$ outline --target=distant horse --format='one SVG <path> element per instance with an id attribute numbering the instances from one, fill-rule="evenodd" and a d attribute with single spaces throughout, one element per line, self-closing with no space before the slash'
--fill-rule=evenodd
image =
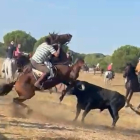
<path id="1" fill-rule="evenodd" d="M 140 92 L 140 83 L 138 82 L 138 78 L 136 74 L 135 67 L 130 63 L 128 63 L 125 68 L 124 70 L 123 77 L 127 79 L 125 84 L 126 92 L 126 107 L 129 107 L 130 103 L 129 105 L 131 99 L 134 92 Z M 139 109 L 140 108 L 140 104 L 137 108 Z"/>
<path id="2" fill-rule="evenodd" d="M 89 72 L 89 67 L 86 65 L 85 64 L 82 68 L 83 71 L 85 72 Z"/>
<path id="3" fill-rule="evenodd" d="M 113 80 L 115 76 L 114 72 L 110 71 L 105 71 L 104 76 L 104 81 L 106 86 L 107 84 L 111 85 L 112 78 Z"/>
<path id="4" fill-rule="evenodd" d="M 98 69 L 94 64 L 93 67 L 94 76 L 96 73 L 96 71 L 100 71 L 101 77 L 103 75 L 104 71 L 104 69 L 100 67 Z"/>
<path id="5" fill-rule="evenodd" d="M 6 85 L 1 86 L 0 91 L 0 95 L 7 95 L 12 89 L 15 83 L 15 89 L 19 97 L 14 98 L 13 101 L 16 104 L 28 109 L 27 112 L 27 113 L 31 113 L 32 111 L 28 106 L 23 103 L 25 101 L 28 99 L 30 99 L 35 95 L 35 91 L 38 90 L 34 85 L 34 84 L 39 76 L 36 72 L 38 70 L 33 69 L 29 59 L 26 58 L 28 57 L 22 56 L 21 58 L 16 61 L 22 62 L 23 66 L 23 71 L 20 75 L 16 81 L 9 84 L 4 84 Z M 63 62 L 60 61 L 60 63 L 53 64 L 53 67 L 55 75 L 52 79 L 44 81 L 43 86 L 44 90 L 49 89 L 60 83 L 63 83 L 67 85 L 68 86 L 74 82 L 78 77 L 79 76 L 79 72 L 81 68 L 84 64 L 84 60 L 82 59 L 78 59 L 72 67 L 69 67 L 66 62 L 67 61 L 67 57 L 61 48 L 61 54 L 65 55 L 63 57 L 64 58 L 65 56 L 65 62 L 61 61 Z M 67 40 L 70 40 L 72 36 L 69 34 L 67 34 L 63 35 L 63 36 L 67 38 Z M 58 37 L 59 39 L 59 35 L 58 36 L 57 34 L 55 39 L 56 41 Z M 61 39 L 57 41 L 61 43 Z M 62 40 L 63 38 L 61 34 L 61 36 Z M 62 97 L 64 97 L 64 92 Z M 61 100 L 64 98 L 60 98 Z M 58 47 L 57 44 L 56 47 Z M 60 57 L 61 59 L 62 57 L 62 56 Z M 59 48 L 54 48 L 57 49 Z M 21 64 L 20 62 L 19 64 Z"/>

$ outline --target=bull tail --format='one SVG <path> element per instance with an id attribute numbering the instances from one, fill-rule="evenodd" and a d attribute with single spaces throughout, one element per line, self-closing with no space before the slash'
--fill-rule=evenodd
<path id="1" fill-rule="evenodd" d="M 9 92 L 10 94 L 10 92 L 14 86 L 16 82 L 15 80 L 14 82 L 12 82 L 8 84 L 6 84 L 0 85 L 0 96 L 4 96 L 8 94 Z"/>

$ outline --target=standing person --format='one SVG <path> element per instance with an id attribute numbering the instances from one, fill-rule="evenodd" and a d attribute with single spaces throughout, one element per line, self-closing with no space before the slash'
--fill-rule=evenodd
<path id="1" fill-rule="evenodd" d="M 58 48 L 57 52 L 51 44 L 53 43 L 51 43 L 51 39 L 50 37 L 46 37 L 45 42 L 38 46 L 38 48 L 37 48 L 35 53 L 33 55 L 31 59 L 31 64 L 32 62 L 33 67 L 42 72 L 43 72 L 43 73 L 39 79 L 38 79 L 34 85 L 36 87 L 40 89 L 42 88 L 42 84 L 44 80 L 45 80 L 48 75 L 49 74 L 52 78 L 53 76 L 54 75 L 50 72 L 54 71 L 52 70 L 52 66 L 49 66 L 49 70 L 48 68 L 48 64 L 50 64 L 50 56 L 53 55 L 56 57 L 59 57 L 60 51 L 60 46 L 58 46 Z"/>

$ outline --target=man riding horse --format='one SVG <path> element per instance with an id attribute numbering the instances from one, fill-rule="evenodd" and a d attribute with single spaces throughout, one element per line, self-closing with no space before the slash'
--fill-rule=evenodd
<path id="1" fill-rule="evenodd" d="M 56 56 L 54 57 L 59 57 L 60 51 L 60 46 L 58 46 L 58 50 L 56 51 L 52 45 L 50 44 L 52 44 L 51 39 L 50 37 L 46 37 L 45 42 L 40 45 L 39 45 L 31 59 L 31 63 L 35 69 L 39 70 L 39 71 L 43 72 L 43 73 L 37 81 L 36 80 L 35 87 L 36 87 L 40 89 L 41 89 L 42 85 L 41 87 L 42 82 L 46 79 L 47 76 L 50 76 L 49 79 L 52 78 L 53 78 L 54 74 L 53 73 L 52 66 L 50 62 L 51 55 Z"/>
<path id="2" fill-rule="evenodd" d="M 42 87 L 39 85 L 43 84 L 42 85 L 45 90 L 51 88 L 60 83 L 63 83 L 69 87 L 73 85 L 75 81 L 79 76 L 80 69 L 81 69 L 84 64 L 84 60 L 79 58 L 71 67 L 68 66 L 66 53 L 64 51 L 61 46 L 60 49 L 60 56 L 59 53 L 59 47 L 58 45 L 54 45 L 55 51 L 53 49 L 52 44 L 59 44 L 63 45 L 71 40 L 72 36 L 71 34 L 64 34 L 60 35 L 56 34 L 50 34 L 51 38 L 47 38 L 44 44 L 40 46 L 39 47 L 33 56 L 31 60 L 28 57 L 24 56 L 19 57 L 17 61 L 21 68 L 21 73 L 15 81 L 11 83 L 2 85 L 0 89 L 0 96 L 7 95 L 12 89 L 15 84 L 15 89 L 18 95 L 18 97 L 14 98 L 13 101 L 16 104 L 28 109 L 29 113 L 31 111 L 29 107 L 22 102 L 27 101 L 25 100 L 30 99 L 35 95 L 35 91 L 39 89 L 38 88 Z M 54 55 L 55 59 L 57 56 L 60 61 L 56 63 L 53 63 L 54 72 L 55 76 L 51 79 L 48 80 L 44 75 L 45 72 L 47 73 L 46 75 L 47 77 L 49 72 L 50 72 L 47 68 L 44 63 L 46 60 L 49 64 L 49 59 L 52 54 L 52 60 Z M 47 69 L 48 71 L 43 71 L 43 77 L 42 75 L 40 79 L 40 74 L 42 74 L 41 69 L 40 69 L 39 74 L 35 69 L 39 68 L 43 65 L 42 70 L 46 70 Z M 63 99 L 67 91 L 64 91 L 60 98 L 60 102 Z M 50 45 L 50 40 L 52 41 Z M 33 65 L 33 62 L 30 61 L 34 61 Z M 44 50 L 43 51 L 43 52 L 40 51 Z M 42 46 L 42 50 L 41 47 L 41 46 Z M 48 53 L 43 53 L 46 52 Z M 39 55 L 42 54 L 41 56 Z"/>

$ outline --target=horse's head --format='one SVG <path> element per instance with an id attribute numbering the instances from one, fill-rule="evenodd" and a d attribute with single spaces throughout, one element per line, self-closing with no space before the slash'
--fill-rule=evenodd
<path id="1" fill-rule="evenodd" d="M 67 44 L 71 41 L 72 35 L 70 34 L 63 34 L 59 35 L 53 32 L 54 33 L 49 33 L 49 34 L 51 37 L 53 43 L 59 43 L 61 45 Z"/>
<path id="2" fill-rule="evenodd" d="M 29 64 L 30 62 L 30 55 L 22 55 L 18 57 L 17 60 L 17 64 L 18 70 L 20 67 L 20 69 Z"/>
<path id="3" fill-rule="evenodd" d="M 80 67 L 81 68 L 85 66 L 85 63 L 83 59 L 80 58 L 75 60 L 75 64 L 73 65 Z"/>
<path id="4" fill-rule="evenodd" d="M 123 77 L 125 78 L 131 76 L 129 75 L 135 74 L 135 68 L 131 63 L 127 63 L 123 73 Z"/>

